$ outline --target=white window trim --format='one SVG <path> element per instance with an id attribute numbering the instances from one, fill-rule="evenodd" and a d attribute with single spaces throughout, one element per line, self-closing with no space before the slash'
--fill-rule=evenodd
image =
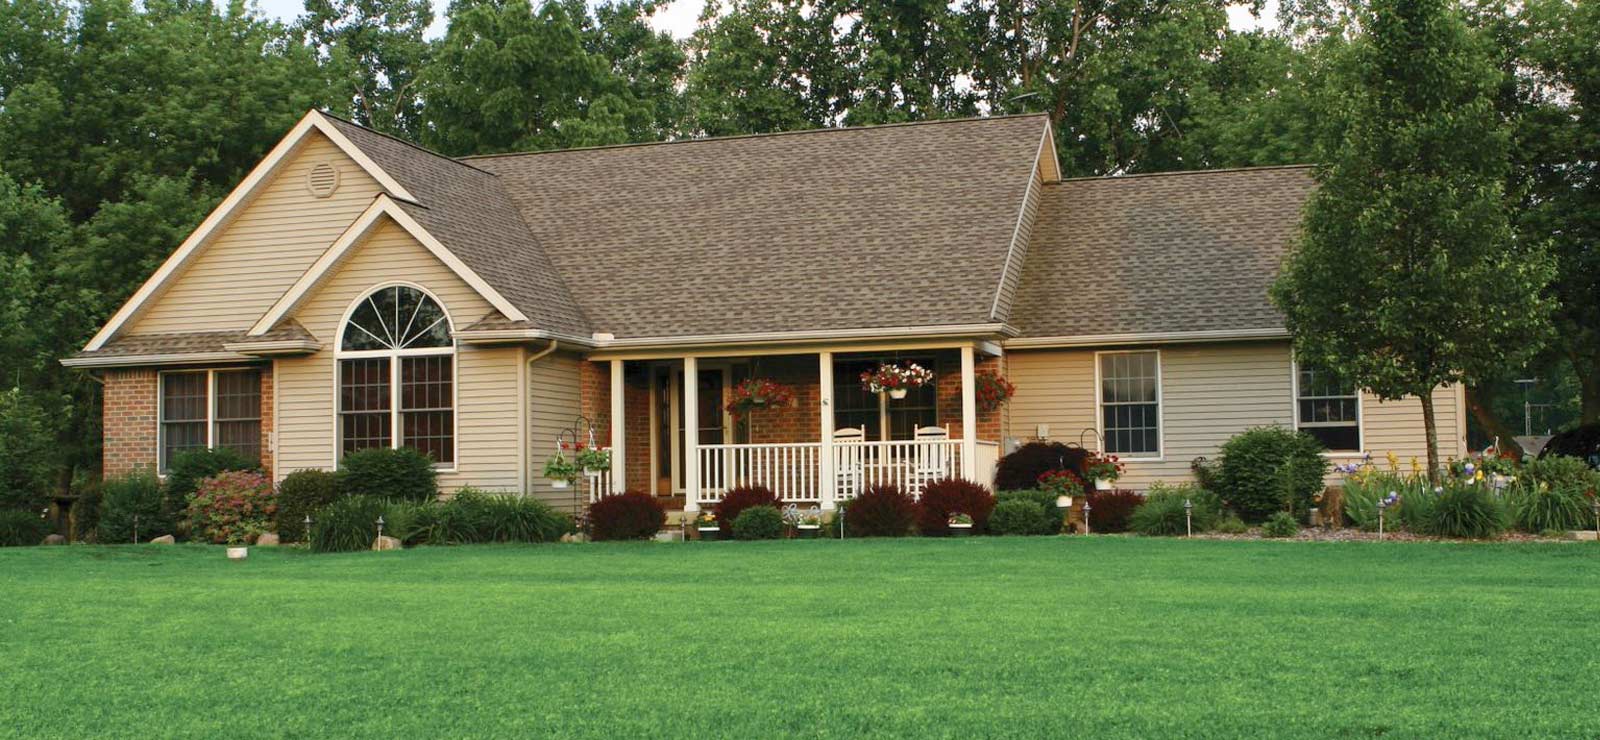
<path id="1" fill-rule="evenodd" d="M 254 371 L 261 374 L 261 368 L 253 366 L 189 368 L 178 370 L 165 370 L 157 372 L 156 405 L 156 464 L 158 477 L 164 478 L 168 473 L 164 459 L 166 427 L 165 412 L 165 378 L 170 375 L 193 375 L 204 374 L 206 378 L 206 416 L 204 420 L 206 431 L 206 449 L 216 449 L 216 405 L 217 401 L 216 382 L 218 373 Z M 262 428 L 259 443 L 264 452 L 267 448 L 266 430 Z M 264 421 L 264 415 L 258 410 L 257 423 Z"/>
<path id="2" fill-rule="evenodd" d="M 452 461 L 448 465 L 436 462 L 434 468 L 439 473 L 457 473 L 460 465 L 460 406 L 459 341 L 456 337 L 453 319 L 444 301 L 422 285 L 406 281 L 390 281 L 371 286 L 348 304 L 340 320 L 335 338 L 332 372 L 332 467 L 337 469 L 342 459 L 342 425 L 340 403 L 340 360 L 356 359 L 389 358 L 391 449 L 399 449 L 402 435 L 400 399 L 400 359 L 405 357 L 450 355 L 452 359 L 452 427 L 451 431 Z M 443 313 L 452 338 L 451 346 L 395 350 L 343 350 L 343 335 L 352 315 L 361 304 L 378 291 L 396 286 L 416 289 L 435 302 Z"/>
<path id="3" fill-rule="evenodd" d="M 1357 419 L 1358 449 L 1352 451 L 1348 450 L 1334 451 L 1325 450 L 1322 456 L 1332 458 L 1362 458 L 1367 454 L 1366 450 L 1364 394 L 1358 386 L 1355 393 Z M 1293 430 L 1300 431 L 1299 406 L 1299 368 L 1291 350 L 1291 421 Z"/>
<path id="4" fill-rule="evenodd" d="M 1105 355 L 1153 353 L 1156 359 L 1155 373 L 1158 434 L 1157 433 L 1158 449 L 1155 454 L 1114 452 L 1121 460 L 1137 462 L 1165 462 L 1165 433 L 1167 429 L 1165 421 L 1164 374 L 1162 351 L 1158 348 L 1143 348 L 1139 349 L 1095 351 L 1093 360 L 1094 368 L 1093 392 L 1095 405 L 1095 422 L 1094 427 L 1097 433 L 1097 451 L 1105 453 L 1105 430 L 1104 426 L 1101 357 Z"/>

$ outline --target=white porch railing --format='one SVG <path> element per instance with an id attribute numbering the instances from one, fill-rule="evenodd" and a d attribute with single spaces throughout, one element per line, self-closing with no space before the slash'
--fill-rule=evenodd
<path id="1" fill-rule="evenodd" d="M 759 484 L 773 490 L 783 502 L 814 503 L 822 502 L 824 485 L 820 463 L 823 446 L 820 442 L 772 444 L 725 444 L 700 446 L 697 501 L 710 504 L 719 501 L 731 488 Z M 927 483 L 961 473 L 961 440 L 949 440 L 836 442 L 832 445 L 835 499 L 851 499 L 869 486 L 884 484 L 895 484 L 917 497 Z"/>
<path id="2" fill-rule="evenodd" d="M 597 472 L 586 472 L 580 485 L 585 485 L 588 489 L 589 501 L 592 503 L 605 496 L 612 495 L 612 471 L 608 468 Z M 609 448 L 603 448 L 604 451 L 609 452 Z"/>
<path id="3" fill-rule="evenodd" d="M 728 491 L 739 486 L 762 485 L 770 489 L 786 502 L 816 503 L 821 501 L 821 443 L 783 443 L 779 444 L 721 444 L 700 446 L 699 489 L 698 500 L 702 502 L 719 502 Z"/>

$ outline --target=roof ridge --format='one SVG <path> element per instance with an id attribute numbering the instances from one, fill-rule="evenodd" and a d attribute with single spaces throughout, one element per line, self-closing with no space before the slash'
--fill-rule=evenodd
<path id="1" fill-rule="evenodd" d="M 454 163 L 493 177 L 500 177 L 497 173 L 479 168 L 459 158 L 452 157 L 425 147 L 405 139 L 358 123 L 324 110 L 318 110 L 318 113 L 327 117 L 360 129 L 365 132 L 387 139 L 448 162 Z"/>
<path id="2" fill-rule="evenodd" d="M 706 137 L 694 137 L 661 141 L 635 142 L 544 150 L 471 155 L 455 158 L 459 162 L 466 164 L 465 160 L 529 156 L 575 152 L 620 149 L 680 144 L 703 143 L 812 134 L 854 132 L 928 125 L 960 123 L 975 123 L 1034 117 L 1049 117 L 1048 113 L 1035 112 L 1030 113 L 931 119 L 856 126 L 826 126 L 817 128 Z"/>
<path id="3" fill-rule="evenodd" d="M 1043 183 L 1047 185 L 1057 185 L 1070 182 L 1097 181 L 1114 181 L 1139 178 L 1149 178 L 1171 176 L 1200 175 L 1275 170 L 1298 169 L 1308 169 L 1316 167 L 1316 164 L 1303 163 L 1299 164 L 1250 166 L 1210 169 L 1179 170 L 1113 175 L 1095 175 L 1064 178 L 1054 183 Z"/>

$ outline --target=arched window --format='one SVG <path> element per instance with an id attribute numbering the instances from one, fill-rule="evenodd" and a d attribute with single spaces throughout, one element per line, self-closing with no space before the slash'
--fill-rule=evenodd
<path id="1" fill-rule="evenodd" d="M 410 447 L 431 456 L 435 462 L 447 467 L 454 465 L 455 441 L 454 393 L 454 340 L 450 319 L 436 299 L 421 289 L 406 285 L 389 285 L 374 290 L 354 304 L 340 330 L 338 349 L 338 423 L 341 454 L 374 447 Z"/>

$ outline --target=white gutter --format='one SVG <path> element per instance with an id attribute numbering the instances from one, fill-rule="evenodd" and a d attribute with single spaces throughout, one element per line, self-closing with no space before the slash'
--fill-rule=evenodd
<path id="1" fill-rule="evenodd" d="M 1046 348 L 1140 344 L 1210 342 L 1237 340 L 1258 340 L 1285 339 L 1290 337 L 1288 330 L 1284 328 L 1233 330 L 1215 330 L 1184 332 L 1166 332 L 1012 338 L 1003 342 L 1006 348 Z"/>
<path id="2" fill-rule="evenodd" d="M 125 355 L 117 355 L 105 357 L 91 357 L 65 358 L 59 361 L 63 366 L 74 368 L 118 367 L 149 365 L 190 365 L 223 362 L 246 362 L 259 360 L 260 358 L 236 352 L 204 352 L 202 353 Z"/>

